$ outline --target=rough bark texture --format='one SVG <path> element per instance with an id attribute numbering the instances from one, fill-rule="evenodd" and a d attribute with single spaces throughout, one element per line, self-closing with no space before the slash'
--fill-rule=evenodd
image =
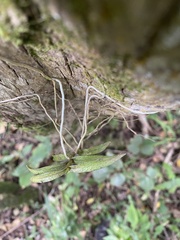
<path id="1" fill-rule="evenodd" d="M 3 0 L 0 13 L 0 101 L 24 95 L 37 93 L 40 97 L 44 106 L 53 119 L 57 118 L 54 106 L 54 93 L 53 82 L 45 78 L 39 73 L 27 67 L 31 66 L 42 71 L 47 75 L 61 79 L 66 97 L 82 116 L 84 109 L 84 102 L 85 92 L 88 86 L 92 86 L 102 92 L 113 100 L 106 98 L 94 100 L 91 104 L 91 109 L 106 115 L 116 115 L 138 113 L 146 113 L 157 112 L 177 108 L 180 102 L 180 65 L 179 43 L 180 35 L 177 30 L 180 20 L 179 1 L 159 1 L 155 9 L 156 1 L 140 1 L 134 9 L 127 1 L 112 1 L 112 5 L 108 5 L 106 1 L 81 1 L 76 1 L 77 6 L 73 5 L 73 1 L 69 1 L 69 7 L 64 1 L 40 1 L 32 0 L 27 3 L 23 1 Z M 23 126 L 47 124 L 49 121 L 37 99 L 37 98 L 22 99 L 13 103 L 0 104 L 0 115 L 5 119 L 19 124 Z M 72 122 L 76 117 L 68 101 L 66 107 L 66 120 Z M 77 32 L 79 20 L 72 24 L 77 15 L 81 23 Z M 57 100 L 60 95 L 57 84 Z M 130 109 L 130 111 L 121 107 L 121 104 Z M 60 98 L 57 105 L 60 109 Z M 153 13 L 155 14 L 153 18 L 149 16 Z M 86 41 L 91 36 L 91 42 Z M 77 13 L 76 9 L 83 10 Z M 85 28 L 87 33 L 83 34 Z M 164 27 L 163 20 L 166 23 Z"/>

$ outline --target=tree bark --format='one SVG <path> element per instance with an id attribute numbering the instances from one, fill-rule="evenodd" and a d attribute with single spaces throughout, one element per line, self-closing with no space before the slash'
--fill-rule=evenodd
<path id="1" fill-rule="evenodd" d="M 65 124 L 70 125 L 77 118 L 75 110 L 81 119 L 84 112 L 84 100 L 88 86 L 92 86 L 100 92 L 90 89 L 90 95 L 95 94 L 99 97 L 94 98 L 90 103 L 91 110 L 94 114 L 98 113 L 107 116 L 111 115 L 121 117 L 122 113 L 126 115 L 135 114 L 145 114 L 178 108 L 180 101 L 180 64 L 179 43 L 180 35 L 177 31 L 177 24 L 180 20 L 179 1 L 159 1 L 155 9 L 156 1 L 143 0 L 133 8 L 128 1 L 112 1 L 112 5 L 107 4 L 108 1 L 76 1 L 80 9 L 71 1 L 44 1 L 16 1 L 10 0 L 1 2 L 0 20 L 0 117 L 24 127 L 31 126 L 43 126 L 47 129 L 51 125 L 45 126 L 50 122 L 38 100 L 37 93 L 51 118 L 59 121 L 61 113 L 61 96 L 57 83 L 55 95 L 53 78 L 59 79 L 62 83 L 66 100 Z M 6 102 L 2 101 L 24 96 L 28 94 L 28 97 Z M 56 110 L 54 96 L 57 98 L 58 115 Z M 154 10 L 155 17 L 150 16 Z M 168 28 L 169 33 L 165 34 Z"/>

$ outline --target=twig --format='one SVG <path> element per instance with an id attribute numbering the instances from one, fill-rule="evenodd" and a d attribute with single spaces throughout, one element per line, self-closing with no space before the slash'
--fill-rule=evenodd
<path id="1" fill-rule="evenodd" d="M 149 132 L 153 130 L 152 129 L 147 120 L 146 115 L 142 114 L 143 115 L 139 115 L 139 121 L 141 122 L 142 126 L 142 131 L 144 135 L 148 135 Z"/>
<path id="2" fill-rule="evenodd" d="M 160 190 L 157 190 L 155 193 L 154 200 L 153 209 L 153 213 L 156 213 L 158 207 L 158 203 L 160 192 Z"/>
<path id="3" fill-rule="evenodd" d="M 126 126 L 130 131 L 136 135 L 138 134 L 134 131 L 134 130 L 130 128 L 128 123 L 123 113 L 121 111 L 120 113 L 126 124 Z"/>
<path id="4" fill-rule="evenodd" d="M 25 219 L 19 224 L 6 232 L 2 235 L 0 236 L 2 240 L 10 234 L 15 231 L 20 227 L 26 223 L 31 219 L 38 215 L 40 212 L 44 210 L 44 208 L 41 208 L 41 209 L 37 211 Z"/>
<path id="5" fill-rule="evenodd" d="M 174 148 L 172 147 L 168 152 L 164 160 L 164 164 L 165 163 L 169 164 L 171 159 L 174 152 Z"/>

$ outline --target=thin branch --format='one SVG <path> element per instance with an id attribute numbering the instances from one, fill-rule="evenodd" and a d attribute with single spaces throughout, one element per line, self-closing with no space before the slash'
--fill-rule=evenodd
<path id="1" fill-rule="evenodd" d="M 153 213 L 157 213 L 156 212 L 158 208 L 158 203 L 160 194 L 160 190 L 157 190 L 155 193 L 154 198 L 153 211 Z"/>
<path id="2" fill-rule="evenodd" d="M 28 222 L 33 218 L 38 215 L 38 214 L 44 210 L 42 207 L 41 209 L 37 211 L 28 217 L 24 219 L 21 223 L 9 230 L 2 235 L 0 237 L 2 240 L 13 232 L 15 231 L 23 225 Z"/>

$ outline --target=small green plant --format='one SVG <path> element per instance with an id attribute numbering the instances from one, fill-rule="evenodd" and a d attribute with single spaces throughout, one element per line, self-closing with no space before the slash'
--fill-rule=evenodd
<path id="1" fill-rule="evenodd" d="M 45 200 L 45 204 L 44 206 L 47 212 L 49 219 L 48 224 L 48 228 L 46 227 L 42 227 L 42 230 L 48 240 L 49 239 L 60 240 L 58 239 L 66 240 L 71 237 L 77 236 L 79 238 L 77 239 L 82 239 L 80 235 L 79 234 L 77 226 L 77 218 L 76 214 L 70 206 L 66 205 L 65 204 L 63 210 L 60 211 L 57 209 L 58 205 L 56 201 L 58 200 L 56 199 L 51 200 L 46 197 Z"/>
<path id="2" fill-rule="evenodd" d="M 135 155 L 139 155 L 141 154 L 145 156 L 151 156 L 153 154 L 154 150 L 154 142 L 148 139 L 144 139 L 142 136 L 138 135 L 135 136 L 135 137 L 131 139 L 130 143 L 127 147 L 128 150 Z"/>
<path id="3" fill-rule="evenodd" d="M 166 121 L 162 121 L 157 114 L 149 115 L 148 118 L 149 120 L 153 120 L 155 123 L 161 127 L 166 136 L 170 135 L 173 138 L 177 137 L 176 136 L 176 134 L 173 128 L 173 116 L 171 112 L 167 112 L 166 115 L 166 119 L 167 119 Z"/>
<path id="4" fill-rule="evenodd" d="M 41 136 L 36 136 L 35 139 L 39 142 L 36 147 L 33 148 L 33 145 L 31 144 L 26 145 L 22 150 L 18 151 L 13 151 L 10 155 L 6 155 L 1 158 L 0 165 L 11 164 L 12 164 L 18 160 L 18 159 L 23 161 L 19 165 L 13 169 L 12 175 L 16 177 L 18 177 L 19 183 L 22 188 L 24 188 L 30 185 L 31 184 L 31 180 L 30 180 L 33 174 L 27 169 L 26 165 L 29 163 L 35 168 L 39 167 L 39 166 L 42 162 L 50 157 L 52 149 L 52 145 L 49 138 Z"/>
<path id="5" fill-rule="evenodd" d="M 106 149 L 109 144 L 109 142 L 107 143 L 101 144 L 101 145 L 82 150 L 79 155 L 72 156 L 68 159 L 65 159 L 65 157 L 63 154 L 57 155 L 54 156 L 54 159 L 55 163 L 49 166 L 44 167 L 40 168 L 32 168 L 29 163 L 28 169 L 29 169 L 31 173 L 35 174 L 35 175 L 31 177 L 31 181 L 36 182 L 47 182 L 55 179 L 60 177 L 69 172 L 78 172 L 76 173 L 88 172 L 92 171 L 108 166 L 113 163 L 122 158 L 125 154 L 125 152 L 122 152 L 122 153 L 115 156 L 108 156 L 98 155 L 98 154 Z"/>
<path id="6" fill-rule="evenodd" d="M 163 222 L 163 219 L 161 223 L 157 221 L 155 216 L 152 220 L 150 217 L 149 212 L 145 213 L 135 207 L 134 202 L 133 202 L 131 197 L 129 197 L 129 205 L 127 205 L 125 209 L 120 213 L 115 215 L 115 217 L 111 219 L 110 226 L 108 230 L 107 229 L 108 234 L 109 235 L 104 238 L 104 240 L 145 240 L 158 239 L 158 237 L 162 232 L 165 226 Z"/>
<path id="7" fill-rule="evenodd" d="M 47 212 L 48 216 L 48 226 L 40 228 L 44 234 L 46 239 L 63 240 L 71 239 L 75 239 L 84 240 L 80 233 L 83 229 L 87 229 L 91 226 L 87 221 L 78 219 L 78 215 L 77 213 L 78 207 L 76 204 L 76 200 L 80 191 L 80 187 L 83 187 L 83 185 L 76 173 L 69 173 L 65 178 L 62 183 L 59 187 L 60 194 L 54 197 L 45 196 L 45 202 L 44 207 Z M 58 203 L 61 198 L 61 204 Z"/>

